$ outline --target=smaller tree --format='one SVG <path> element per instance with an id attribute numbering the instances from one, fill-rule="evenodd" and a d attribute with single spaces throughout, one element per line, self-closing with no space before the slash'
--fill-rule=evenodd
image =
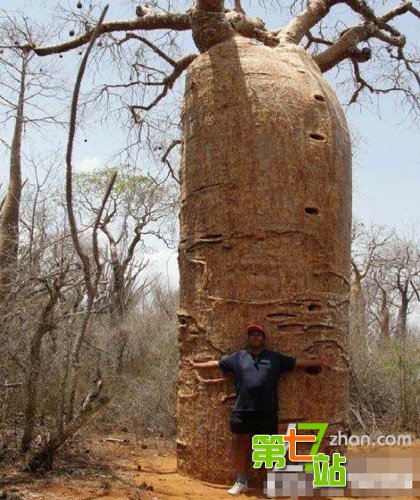
<path id="1" fill-rule="evenodd" d="M 56 76 L 56 71 L 50 60 L 41 65 L 30 49 L 21 50 L 18 46 L 23 43 L 33 46 L 44 41 L 47 30 L 31 25 L 23 15 L 12 17 L 0 8 L 0 66 L 2 70 L 2 77 L 0 81 L 0 125 L 5 128 L 5 137 L 9 134 L 8 123 L 12 118 L 12 140 L 0 138 L 1 142 L 10 152 L 8 187 L 2 204 L 0 216 L 0 306 L 4 301 L 17 262 L 19 246 L 19 222 L 22 187 L 22 153 L 24 133 L 29 125 L 38 129 L 42 125 L 62 125 L 59 113 L 51 111 L 49 103 L 62 94 L 62 83 Z"/>
<path id="2" fill-rule="evenodd" d="M 406 337 L 407 333 L 407 321 L 409 313 L 413 311 L 414 301 L 420 302 L 420 246 L 416 238 L 415 231 L 411 234 L 395 238 L 390 249 L 389 253 L 385 258 L 390 267 L 391 276 L 393 276 L 394 289 L 398 298 L 398 313 L 395 331 L 398 338 Z"/>
<path id="3" fill-rule="evenodd" d="M 371 224 L 368 228 L 361 221 L 355 220 L 352 226 L 352 275 L 350 309 L 350 321 L 351 331 L 359 340 L 361 336 L 366 336 L 369 322 L 367 299 L 366 295 L 370 289 L 369 284 L 372 276 L 378 268 L 381 261 L 381 257 L 394 232 L 388 228 L 375 224 Z"/>
<path id="4" fill-rule="evenodd" d="M 175 198 L 172 196 L 170 188 L 167 184 L 161 184 L 151 177 L 143 174 L 130 165 L 122 165 L 118 167 L 103 168 L 91 173 L 82 173 L 75 176 L 77 202 L 82 210 L 82 219 L 89 225 L 97 212 L 101 194 L 112 176 L 119 173 L 104 211 L 103 218 L 99 227 L 105 237 L 104 242 L 109 260 L 106 264 L 104 279 L 109 272 L 109 285 L 107 297 L 112 330 L 116 337 L 116 359 L 115 363 L 117 375 L 122 372 L 125 352 L 128 340 L 128 331 L 124 326 L 124 318 L 126 311 L 135 305 L 135 293 L 147 287 L 148 282 L 140 277 L 147 264 L 146 260 L 135 255 L 139 249 L 146 250 L 146 239 L 152 236 L 162 241 L 169 247 L 172 243 L 172 228 Z"/>

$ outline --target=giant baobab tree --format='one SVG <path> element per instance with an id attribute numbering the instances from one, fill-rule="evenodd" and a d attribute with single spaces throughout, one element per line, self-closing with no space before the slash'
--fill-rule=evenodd
<path id="1" fill-rule="evenodd" d="M 397 27 L 402 16 L 420 17 L 420 12 L 408 1 L 386 10 L 381 4 L 375 9 L 362 0 L 310 0 L 299 8 L 294 2 L 295 16 L 278 29 L 268 30 L 261 19 L 248 16 L 238 0 L 231 11 L 223 0 L 196 0 L 185 13 L 138 6 L 133 20 L 104 22 L 98 32 L 111 48 L 130 43 L 155 52 L 172 70 L 160 80 L 143 78 L 119 83 L 126 88 L 154 87 L 158 89 L 152 102 L 133 103 L 129 108 L 135 123 L 141 126 L 152 109 L 159 105 L 187 69 L 182 117 L 181 207 L 179 256 L 180 276 L 179 344 L 181 356 L 198 360 L 216 359 L 242 345 L 242 331 L 249 320 L 265 324 L 270 340 L 270 347 L 301 356 L 329 355 L 335 362 L 333 370 L 289 375 L 281 386 L 280 422 L 313 421 L 330 422 L 329 432 L 347 431 L 348 369 L 343 341 L 347 335 L 350 282 L 351 200 L 351 147 L 346 119 L 334 92 L 322 74 L 350 63 L 355 85 L 350 102 L 356 102 L 366 93 L 400 92 L 412 112 L 418 111 L 416 56 L 411 54 L 406 38 Z M 225 482 L 233 478 L 227 417 L 232 405 L 233 381 L 213 372 L 204 378 L 192 372 L 179 372 L 177 407 L 177 447 L 179 471 L 211 482 Z M 150 39 L 152 31 L 190 31 L 198 52 L 174 58 Z M 82 47 L 92 39 L 94 29 L 87 27 L 85 31 L 63 43 L 40 46 L 26 44 L 20 48 L 33 50 L 39 57 L 58 54 Z M 382 62 L 383 87 L 369 81 L 362 66 L 375 58 Z M 333 14 L 340 5 L 356 17 L 354 24 L 343 25 Z M 328 436 L 320 449 L 327 450 Z"/>

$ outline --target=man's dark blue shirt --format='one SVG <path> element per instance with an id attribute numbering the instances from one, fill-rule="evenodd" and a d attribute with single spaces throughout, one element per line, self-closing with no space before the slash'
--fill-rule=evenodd
<path id="1" fill-rule="evenodd" d="M 236 399 L 234 409 L 236 411 L 278 411 L 278 379 L 281 373 L 292 371 L 296 363 L 296 358 L 277 351 L 268 350 L 264 350 L 257 355 L 253 354 L 250 349 L 243 349 L 224 356 L 219 361 L 219 366 L 226 373 L 230 372 L 235 374 L 236 382 Z"/>

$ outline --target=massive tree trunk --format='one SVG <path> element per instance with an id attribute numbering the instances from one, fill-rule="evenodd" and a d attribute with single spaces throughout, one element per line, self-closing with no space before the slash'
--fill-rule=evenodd
<path id="1" fill-rule="evenodd" d="M 224 354 L 243 347 L 245 326 L 250 322 L 263 324 L 268 332 L 268 347 L 298 356 L 324 355 L 334 357 L 336 369 L 322 371 L 315 375 L 298 370 L 283 377 L 280 384 L 280 431 L 285 430 L 288 422 L 330 422 L 329 433 L 347 430 L 348 368 L 342 344 L 348 332 L 348 314 L 350 283 L 351 171 L 350 141 L 345 118 L 336 97 L 310 56 L 298 45 L 282 44 L 275 48 L 258 45 L 244 38 L 236 36 L 214 46 L 194 60 L 188 71 L 183 112 L 183 132 L 181 214 L 181 235 L 179 253 L 180 279 L 179 342 L 181 358 L 189 357 L 196 361 L 218 359 Z M 228 417 L 233 405 L 234 381 L 217 370 L 198 373 L 194 371 L 179 373 L 176 419 L 178 471 L 206 481 L 228 483 L 234 478 Z M 322 449 L 329 444 L 325 438 Z"/>

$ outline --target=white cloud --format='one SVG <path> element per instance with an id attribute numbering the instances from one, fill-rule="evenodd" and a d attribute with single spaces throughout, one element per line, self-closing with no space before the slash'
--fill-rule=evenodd
<path id="1" fill-rule="evenodd" d="M 74 168 L 75 172 L 80 173 L 84 173 L 91 172 L 104 165 L 104 161 L 101 157 L 95 156 L 87 157 L 83 158 L 79 161 L 74 161 Z"/>

